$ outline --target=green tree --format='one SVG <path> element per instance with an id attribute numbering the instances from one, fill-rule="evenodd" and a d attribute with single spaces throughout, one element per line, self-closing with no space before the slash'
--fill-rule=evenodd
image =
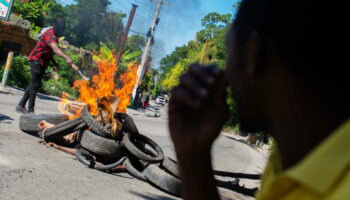
<path id="1" fill-rule="evenodd" d="M 129 37 L 128 36 L 127 42 L 125 46 L 125 51 L 130 51 L 130 52 L 142 50 L 143 47 L 145 47 L 146 43 L 145 37 L 140 35 L 133 35 Z"/>
<path id="2" fill-rule="evenodd" d="M 151 73 L 146 73 L 143 79 L 142 78 L 142 83 L 140 88 L 142 92 L 144 91 L 148 92 L 150 91 L 152 86 L 153 86 L 153 74 Z"/>
<path id="3" fill-rule="evenodd" d="M 165 74 L 170 72 L 173 67 L 181 60 L 187 58 L 188 58 L 188 54 L 190 49 L 188 45 L 184 45 L 181 47 L 176 47 L 175 51 L 174 51 L 169 55 L 161 59 L 160 64 L 160 69 L 162 72 L 162 77 L 164 78 Z"/>
<path id="4" fill-rule="evenodd" d="M 63 16 L 63 7 L 54 0 L 35 0 L 37 1 L 29 0 L 15 0 L 13 5 L 12 12 L 16 14 L 21 18 L 27 20 L 31 22 L 31 28 L 30 26 L 31 33 L 31 37 L 33 37 L 40 32 L 41 28 L 47 23 L 51 21 L 55 18 L 59 16 Z"/>
<path id="5" fill-rule="evenodd" d="M 232 16 L 231 14 L 221 15 L 215 12 L 214 13 L 210 13 L 203 18 L 202 21 L 202 25 L 204 29 L 198 32 L 196 36 L 198 42 L 204 43 L 212 39 L 219 34 L 224 31 L 224 33 L 226 29 L 230 24 L 232 20 Z"/>
<path id="6" fill-rule="evenodd" d="M 66 27 L 65 36 L 68 41 L 73 45 L 80 47 L 84 47 L 89 50 L 99 49 L 100 45 L 100 41 L 106 43 L 108 47 L 115 50 L 119 48 L 119 44 L 124 30 L 122 20 L 126 15 L 121 13 L 109 12 L 108 13 L 107 8 L 111 1 L 105 0 L 77 0 L 77 4 L 71 5 L 65 8 L 64 8 L 66 23 Z"/>
<path id="7" fill-rule="evenodd" d="M 43 26 L 44 24 L 44 18 L 47 14 L 47 13 L 50 9 L 50 2 L 47 0 L 26 1 L 21 0 L 15 0 L 13 6 L 12 11 L 17 14 L 22 18 L 29 21 L 37 26 Z"/>
<path id="8" fill-rule="evenodd" d="M 233 19 L 231 14 L 221 15 L 217 13 L 210 13 L 202 19 L 202 23 L 203 29 L 196 34 L 196 41 L 191 41 L 186 45 L 176 48 L 175 51 L 165 57 L 161 61 L 161 65 L 160 67 L 162 75 L 161 88 L 169 92 L 174 86 L 178 85 L 180 77 L 191 63 L 210 64 L 215 64 L 221 68 L 225 68 L 225 62 L 227 53 L 226 51 L 225 38 Z M 230 117 L 225 126 L 233 127 L 237 126 L 238 115 L 235 103 L 229 90 L 227 101 L 229 105 Z M 235 7 L 240 5 L 238 4 L 233 6 Z"/>
<path id="9" fill-rule="evenodd" d="M 166 78 L 162 83 L 163 88 L 165 91 L 169 91 L 175 86 L 179 84 L 179 78 L 184 70 L 185 70 L 185 67 L 179 62 L 174 66 L 176 67 L 172 68 L 170 73 L 167 73 Z"/>

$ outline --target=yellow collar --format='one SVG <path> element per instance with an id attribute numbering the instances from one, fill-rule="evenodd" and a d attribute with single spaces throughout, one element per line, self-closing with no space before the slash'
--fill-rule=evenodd
<path id="1" fill-rule="evenodd" d="M 309 154 L 302 160 L 298 164 L 291 168 L 286 171 L 285 175 L 295 181 L 319 193 L 324 193 L 341 178 L 341 176 L 347 168 L 350 163 L 350 119 L 338 128 Z"/>

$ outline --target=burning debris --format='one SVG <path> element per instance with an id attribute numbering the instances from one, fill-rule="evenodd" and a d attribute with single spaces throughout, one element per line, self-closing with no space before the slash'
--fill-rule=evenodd
<path id="1" fill-rule="evenodd" d="M 138 64 L 130 64 L 126 73 L 121 74 L 120 77 L 119 82 L 115 81 L 115 78 L 118 68 L 115 63 L 115 59 L 113 58 L 110 60 L 105 59 L 96 61 L 98 68 L 98 74 L 93 76 L 91 81 L 81 80 L 75 81 L 73 88 L 79 91 L 80 94 L 77 103 L 70 103 L 67 97 L 67 94 L 63 93 L 61 100 L 59 103 L 59 109 L 62 114 L 68 115 L 71 120 L 80 116 L 84 105 L 87 105 L 88 111 L 104 128 L 108 129 L 109 136 L 112 138 L 119 138 L 122 127 L 122 122 L 115 117 L 121 113 L 126 113 L 126 108 L 130 105 L 131 99 L 131 94 L 137 80 L 137 74 Z"/>
<path id="2" fill-rule="evenodd" d="M 99 110 L 102 107 L 98 105 L 104 104 L 105 109 L 111 109 L 111 104 L 115 102 L 115 98 L 119 99 L 117 106 L 116 110 L 109 110 L 110 114 L 117 112 L 126 113 L 126 108 L 130 105 L 131 99 L 131 94 L 137 80 L 137 74 L 138 64 L 130 64 L 128 68 L 128 72 L 122 74 L 119 81 L 121 85 L 117 85 L 115 78 L 118 68 L 115 64 L 115 60 L 113 58 L 112 61 L 104 60 L 97 62 L 99 73 L 93 76 L 91 82 L 83 80 L 79 80 L 75 81 L 73 88 L 79 91 L 80 95 L 78 101 L 89 105 L 89 110 L 92 115 L 97 115 Z M 67 100 L 65 94 L 62 99 L 61 103 L 66 104 Z M 78 111 L 75 117 L 80 116 Z"/>

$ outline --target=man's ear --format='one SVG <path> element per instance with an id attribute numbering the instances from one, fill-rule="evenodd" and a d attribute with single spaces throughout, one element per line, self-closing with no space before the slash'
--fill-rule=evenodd
<path id="1" fill-rule="evenodd" d="M 245 47 L 245 54 L 246 71 L 248 76 L 253 78 L 255 76 L 262 72 L 264 67 L 264 52 L 261 37 L 257 31 L 254 31 L 249 34 Z"/>

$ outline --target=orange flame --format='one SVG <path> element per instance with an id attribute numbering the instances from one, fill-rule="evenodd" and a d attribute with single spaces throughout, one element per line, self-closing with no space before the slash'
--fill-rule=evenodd
<path id="1" fill-rule="evenodd" d="M 131 101 L 131 96 L 132 92 L 137 80 L 137 76 L 138 64 L 130 64 L 128 67 L 128 71 L 120 76 L 120 82 L 122 87 L 118 88 L 115 81 L 115 75 L 118 69 L 114 57 L 111 61 L 107 60 L 103 60 L 96 62 L 98 66 L 99 74 L 93 76 L 91 82 L 83 80 L 78 80 L 74 82 L 73 89 L 78 90 L 80 94 L 78 101 L 89 105 L 89 110 L 92 115 L 98 114 L 98 103 L 103 103 L 106 108 L 110 109 L 108 103 L 112 96 L 115 96 L 120 99 L 117 109 L 117 113 L 118 112 L 126 113 L 126 108 L 130 105 Z M 68 103 L 66 94 L 62 94 L 62 99 L 60 104 L 66 104 Z M 67 114 L 67 108 L 64 109 L 60 108 L 61 114 Z M 75 115 L 73 118 L 80 116 L 81 109 Z M 103 100 L 98 102 L 98 99 Z"/>

